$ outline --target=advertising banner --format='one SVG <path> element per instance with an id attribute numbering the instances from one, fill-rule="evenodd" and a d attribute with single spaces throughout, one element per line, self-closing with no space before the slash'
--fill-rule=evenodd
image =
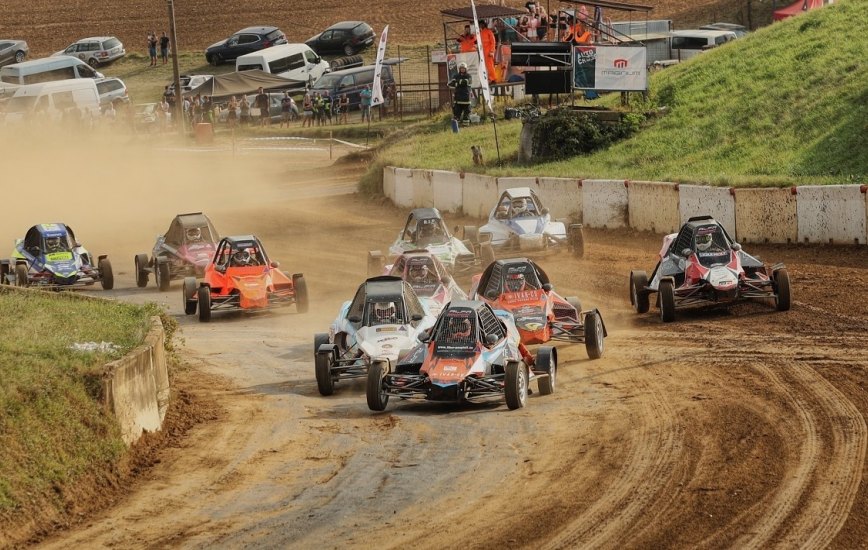
<path id="1" fill-rule="evenodd" d="M 598 46 L 576 46 L 573 52 L 574 88 L 602 91 L 647 91 L 646 47 Z"/>

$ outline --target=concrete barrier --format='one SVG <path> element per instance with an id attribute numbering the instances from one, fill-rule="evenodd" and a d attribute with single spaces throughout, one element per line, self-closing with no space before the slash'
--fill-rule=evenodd
<path id="1" fill-rule="evenodd" d="M 579 179 L 568 178 L 537 177 L 538 186 L 537 192 L 544 206 L 548 208 L 553 219 L 568 218 L 581 222 L 583 218 L 583 190 Z"/>
<path id="2" fill-rule="evenodd" d="M 506 190 L 511 188 L 528 187 L 536 192 L 538 187 L 538 180 L 534 177 L 498 177 L 497 181 L 498 197 Z M 493 207 L 494 203 L 490 206 Z"/>
<path id="3" fill-rule="evenodd" d="M 166 357 L 164 349 L 165 333 L 158 317 L 154 317 L 144 343 L 121 358 L 106 365 L 103 382 L 105 404 L 114 414 L 120 425 L 123 440 L 129 445 L 137 441 L 145 431 L 156 431 L 160 429 L 167 410 L 169 398 L 169 387 Z"/>
<path id="4" fill-rule="evenodd" d="M 432 184 L 433 200 L 433 206 L 443 212 L 449 212 L 454 213 L 462 210 L 463 200 L 463 182 L 458 173 L 448 171 L 435 170 L 430 171 Z"/>
<path id="5" fill-rule="evenodd" d="M 383 170 L 383 195 L 395 203 L 395 172 L 396 168 L 391 166 L 386 166 Z"/>
<path id="6" fill-rule="evenodd" d="M 829 185 L 827 186 L 803 186 L 797 188 L 798 239 L 804 242 L 854 243 L 865 244 L 868 239 L 866 232 L 866 201 L 862 194 L 862 187 L 858 185 Z"/>
<path id="7" fill-rule="evenodd" d="M 709 215 L 722 224 L 731 237 L 736 235 L 735 202 L 734 197 L 731 193 L 729 188 L 691 185 L 679 185 L 679 202 L 680 222 L 685 222 L 692 217 Z"/>
<path id="8" fill-rule="evenodd" d="M 745 243 L 783 243 L 796 242 L 798 238 L 798 227 L 796 197 L 789 188 L 783 189 L 775 188 L 739 189 L 734 190 L 735 204 L 736 232 L 734 237 L 737 241 Z"/>
<path id="9" fill-rule="evenodd" d="M 628 195 L 624 180 L 582 180 L 582 189 L 583 223 L 589 227 L 604 228 L 613 228 L 624 227 L 628 225 Z"/>
<path id="10" fill-rule="evenodd" d="M 482 218 L 487 218 L 491 209 L 493 209 L 499 197 L 497 178 L 490 176 L 476 174 L 464 173 L 462 176 L 463 185 L 462 202 L 464 214 L 471 217 Z"/>
<path id="11" fill-rule="evenodd" d="M 672 183 L 664 182 L 630 181 L 627 189 L 629 226 L 638 230 L 666 234 L 677 232 L 681 225 L 679 210 L 679 197 L 678 186 Z"/>
<path id="12" fill-rule="evenodd" d="M 413 175 L 412 170 L 404 168 L 395 168 L 394 172 L 395 184 L 395 188 L 393 202 L 400 207 L 410 208 L 414 207 L 413 201 L 414 199 L 414 193 L 412 177 Z"/>
<path id="13" fill-rule="evenodd" d="M 412 169 L 413 207 L 434 207 L 434 198 L 432 176 L 432 170 Z"/>

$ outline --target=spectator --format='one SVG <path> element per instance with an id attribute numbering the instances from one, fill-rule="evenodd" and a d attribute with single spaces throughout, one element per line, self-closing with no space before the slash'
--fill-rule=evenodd
<path id="1" fill-rule="evenodd" d="M 370 124 L 371 120 L 370 112 L 372 100 L 371 102 L 372 94 L 371 87 L 368 83 L 360 93 L 361 103 L 360 101 L 361 113 L 361 121 L 365 122 L 366 119 Z"/>
<path id="2" fill-rule="evenodd" d="M 150 67 L 157 67 L 157 42 L 158 42 L 156 34 L 154 31 L 150 31 L 147 40 L 148 44 L 148 48 L 150 59 Z"/>
<path id="3" fill-rule="evenodd" d="M 102 115 L 103 119 L 109 124 L 113 124 L 117 116 L 117 112 L 114 107 L 113 103 L 108 103 L 103 111 Z"/>
<path id="4" fill-rule="evenodd" d="M 303 112 L 302 127 L 311 126 L 313 125 L 313 99 L 311 96 L 310 92 L 306 92 L 303 99 L 303 107 L 302 105 Z"/>
<path id="5" fill-rule="evenodd" d="M 532 9 L 528 19 L 526 35 L 529 41 L 533 41 L 534 42 L 538 40 L 538 29 L 540 22 L 538 14 L 535 9 Z"/>
<path id="6" fill-rule="evenodd" d="M 321 125 L 322 119 L 322 109 L 323 109 L 321 96 L 317 91 L 313 97 L 312 104 L 313 102 L 313 116 L 317 126 Z"/>
<path id="7" fill-rule="evenodd" d="M 265 93 L 263 88 L 261 86 L 255 99 L 255 106 L 260 109 L 260 126 L 264 127 L 270 124 L 269 101 L 269 96 Z"/>
<path id="8" fill-rule="evenodd" d="M 237 120 L 237 112 L 239 105 L 237 99 L 233 94 L 227 106 L 228 111 L 227 116 L 227 122 L 230 129 L 234 130 Z"/>
<path id="9" fill-rule="evenodd" d="M 160 46 L 160 52 L 163 64 L 167 64 L 168 60 L 168 54 L 170 41 L 166 33 L 167 32 L 163 32 L 159 42 Z"/>
<path id="10" fill-rule="evenodd" d="M 479 21 L 480 29 L 480 36 L 482 45 L 482 49 L 489 83 L 495 82 L 495 60 L 496 38 L 492 30 L 488 28 L 485 20 Z"/>
<path id="11" fill-rule="evenodd" d="M 469 24 L 464 26 L 464 33 L 457 38 L 460 53 L 476 52 L 476 36 L 471 31 L 471 27 Z"/>
<path id="12" fill-rule="evenodd" d="M 344 124 L 348 123 L 349 99 L 346 93 L 342 93 L 340 97 L 338 103 L 338 111 L 339 115 L 338 124 Z"/>
<path id="13" fill-rule="evenodd" d="M 332 99 L 330 96 L 328 91 L 325 91 L 322 96 L 323 104 L 323 122 L 331 125 L 332 121 Z"/>
<path id="14" fill-rule="evenodd" d="M 171 119 L 171 108 L 169 103 L 165 95 L 158 106 L 158 109 L 162 117 L 162 129 L 166 130 L 169 126 L 169 123 Z"/>
<path id="15" fill-rule="evenodd" d="M 240 123 L 241 127 L 245 127 L 249 122 L 250 104 L 246 96 L 243 96 L 240 102 L 240 108 L 239 106 L 240 114 Z"/>
<path id="16" fill-rule="evenodd" d="M 286 91 L 283 98 L 281 98 L 281 111 L 282 117 L 280 125 L 281 129 L 285 126 L 289 129 L 289 124 L 292 117 L 292 108 L 294 104 L 293 100 L 290 96 L 288 91 Z"/>
<path id="17" fill-rule="evenodd" d="M 213 125 L 213 107 L 212 98 L 209 96 L 204 96 L 202 104 L 203 122 L 208 123 Z"/>
<path id="18" fill-rule="evenodd" d="M 537 12 L 539 19 L 539 25 L 537 29 L 537 39 L 540 41 L 545 41 L 548 31 L 548 27 L 549 23 L 547 14 L 543 6 L 537 3 Z"/>
<path id="19" fill-rule="evenodd" d="M 163 98 L 169 105 L 171 110 L 174 110 L 175 106 L 175 96 L 174 91 L 170 90 L 170 86 L 166 85 L 164 89 Z"/>

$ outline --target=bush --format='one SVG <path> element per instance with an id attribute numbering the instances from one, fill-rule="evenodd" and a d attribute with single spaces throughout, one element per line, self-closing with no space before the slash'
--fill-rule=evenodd
<path id="1" fill-rule="evenodd" d="M 627 113 L 622 115 L 619 122 L 602 122 L 593 116 L 567 108 L 557 108 L 548 111 L 540 118 L 534 131 L 533 154 L 537 160 L 560 160 L 582 154 L 587 154 L 607 147 L 617 141 L 628 138 L 639 130 L 645 119 L 644 115 L 637 113 Z"/>

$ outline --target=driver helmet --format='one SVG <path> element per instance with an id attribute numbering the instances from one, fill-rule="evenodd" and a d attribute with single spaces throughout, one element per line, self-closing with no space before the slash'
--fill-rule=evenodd
<path id="1" fill-rule="evenodd" d="M 508 291 L 513 292 L 518 292 L 524 290 L 525 286 L 525 277 L 522 273 L 517 273 L 508 275 L 506 282 L 506 287 Z"/>
<path id="2" fill-rule="evenodd" d="M 248 250 L 244 249 L 246 250 L 241 250 L 237 251 L 234 255 L 235 262 L 240 265 L 245 265 L 249 263 L 251 256 Z"/>
<path id="3" fill-rule="evenodd" d="M 430 237 L 435 235 L 437 231 L 436 224 L 432 223 L 425 223 L 420 225 L 419 230 L 419 237 Z"/>
<path id="4" fill-rule="evenodd" d="M 62 242 L 60 237 L 48 237 L 45 241 L 46 251 L 51 252 L 55 252 L 62 251 Z"/>
<path id="5" fill-rule="evenodd" d="M 420 265 L 418 264 L 410 266 L 409 273 L 412 282 L 420 283 L 426 281 L 429 273 L 428 267 L 425 265 Z"/>
<path id="6" fill-rule="evenodd" d="M 526 213 L 528 211 L 526 201 L 524 198 L 516 198 L 518 199 L 513 199 L 512 204 L 512 210 L 514 216 Z"/>
<path id="7" fill-rule="evenodd" d="M 197 242 L 201 241 L 202 236 L 201 235 L 201 230 L 198 228 L 188 228 L 186 231 L 186 236 L 188 241 L 193 242 Z"/>
<path id="8" fill-rule="evenodd" d="M 395 304 L 392 302 L 374 303 L 374 317 L 377 322 L 383 324 L 393 323 L 397 321 Z"/>
<path id="9" fill-rule="evenodd" d="M 697 251 L 706 251 L 712 246 L 713 236 L 711 232 L 709 232 L 701 235 L 697 235 L 695 240 L 696 244 Z"/>
<path id="10" fill-rule="evenodd" d="M 460 71 L 462 69 L 467 70 L 468 67 L 466 63 L 465 62 L 461 62 L 458 67 Z"/>

